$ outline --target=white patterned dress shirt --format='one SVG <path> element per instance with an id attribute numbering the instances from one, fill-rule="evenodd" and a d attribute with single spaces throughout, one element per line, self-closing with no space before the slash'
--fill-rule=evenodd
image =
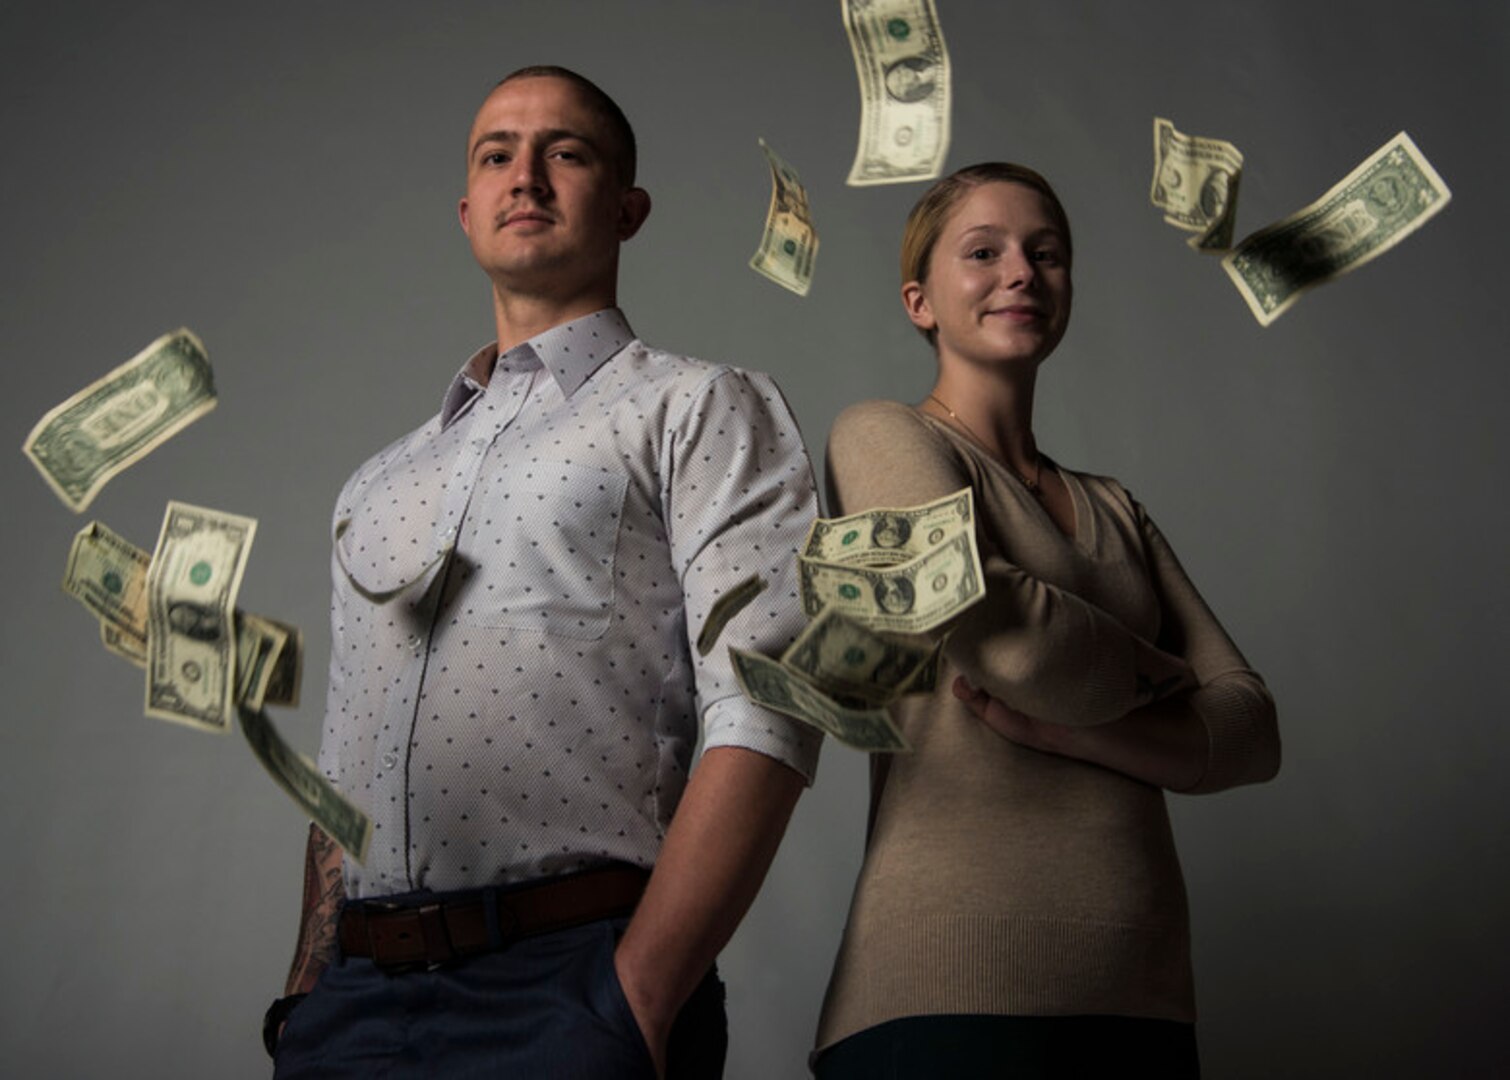
<path id="1" fill-rule="evenodd" d="M 494 359 L 495 347 L 484 349 L 453 379 L 439 416 L 367 461 L 344 486 L 335 512 L 333 651 L 319 766 L 374 821 L 367 865 L 345 862 L 347 896 L 358 899 L 425 889 L 444 891 L 551 877 L 615 860 L 652 866 L 685 785 L 701 722 L 705 747 L 738 746 L 761 752 L 813 779 L 820 741 L 811 728 L 748 703 L 738 692 L 725 646 L 779 654 L 801 628 L 794 553 L 817 510 L 811 468 L 791 413 L 769 376 L 669 354 L 637 341 L 620 311 L 611 308 L 562 325 L 498 357 L 485 388 L 467 374 Z M 714 600 L 754 573 L 770 585 L 731 622 L 708 658 L 689 648 Z"/>

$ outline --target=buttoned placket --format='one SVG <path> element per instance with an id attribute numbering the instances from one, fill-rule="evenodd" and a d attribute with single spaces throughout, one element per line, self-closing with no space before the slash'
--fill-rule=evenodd
<path id="1" fill-rule="evenodd" d="M 526 403 L 536 394 L 537 380 L 544 368 L 537 366 L 522 371 L 496 368 L 486 387 L 452 419 L 452 425 L 464 425 L 436 514 L 435 546 L 446 548 L 446 557 L 410 590 L 411 625 L 425 628 L 423 633 L 411 632 L 405 642 L 410 654 L 388 696 L 386 729 L 402 738 L 379 755 L 373 783 L 376 790 L 402 795 L 400 805 L 380 800 L 389 828 L 402 833 L 405 888 L 414 889 L 411 856 L 409 804 L 412 798 L 409 767 L 415 744 L 422 697 L 445 578 L 454 561 L 455 546 L 488 455 L 501 435 L 515 422 Z M 395 774 L 402 764 L 402 785 Z"/>

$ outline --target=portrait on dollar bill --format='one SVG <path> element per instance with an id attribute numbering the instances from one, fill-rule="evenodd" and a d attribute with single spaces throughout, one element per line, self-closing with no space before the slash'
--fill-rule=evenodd
<path id="1" fill-rule="evenodd" d="M 912 526 L 909 519 L 900 515 L 882 514 L 875 519 L 871 533 L 871 541 L 874 547 L 882 549 L 891 549 L 904 547 L 910 539 Z"/>
<path id="2" fill-rule="evenodd" d="M 911 581 L 904 577 L 883 575 L 877 581 L 874 587 L 875 600 L 881 611 L 891 615 L 906 615 L 912 611 L 916 597 L 915 589 Z"/>
<path id="3" fill-rule="evenodd" d="M 885 69 L 884 82 L 887 93 L 892 100 L 906 104 L 915 103 L 926 99 L 933 93 L 937 74 L 936 64 L 926 56 L 910 56 L 895 61 Z"/>

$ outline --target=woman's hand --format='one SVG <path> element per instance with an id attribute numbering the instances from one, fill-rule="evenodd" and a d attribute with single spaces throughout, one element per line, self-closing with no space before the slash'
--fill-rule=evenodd
<path id="1" fill-rule="evenodd" d="M 982 689 L 974 688 L 964 676 L 957 676 L 951 690 L 976 717 L 1005 739 L 1030 748 L 1097 764 L 1154 785 L 1178 791 L 1194 787 L 1204 777 L 1210 750 L 1205 724 L 1188 704 L 1185 693 L 1175 695 L 1134 710 L 1118 720 L 1093 726 L 1072 726 L 1037 720 L 1012 708 Z"/>
<path id="2" fill-rule="evenodd" d="M 1015 743 L 1046 752 L 1063 753 L 1064 734 L 1074 730 L 1061 725 L 1036 720 L 1012 708 L 983 689 L 974 688 L 962 674 L 957 677 L 952 685 L 953 694 L 964 703 L 976 717 L 1001 736 Z"/>

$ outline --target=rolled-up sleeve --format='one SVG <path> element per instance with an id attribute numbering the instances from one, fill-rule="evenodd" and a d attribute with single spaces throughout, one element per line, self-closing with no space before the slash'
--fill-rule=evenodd
<path id="1" fill-rule="evenodd" d="M 772 378 L 762 374 L 724 367 L 715 370 L 692 394 L 667 431 L 665 489 L 662 494 L 673 564 L 682 584 L 688 641 L 695 641 L 716 601 L 751 576 L 763 577 L 767 587 L 731 619 L 707 657 L 689 649 L 702 716 L 704 748 L 739 747 L 763 753 L 796 770 L 811 784 L 816 768 L 822 735 L 804 723 L 751 704 L 739 691 L 728 655 L 729 645 L 778 657 L 804 626 L 795 570 L 798 548 L 818 510 L 812 468 L 793 415 Z"/>

